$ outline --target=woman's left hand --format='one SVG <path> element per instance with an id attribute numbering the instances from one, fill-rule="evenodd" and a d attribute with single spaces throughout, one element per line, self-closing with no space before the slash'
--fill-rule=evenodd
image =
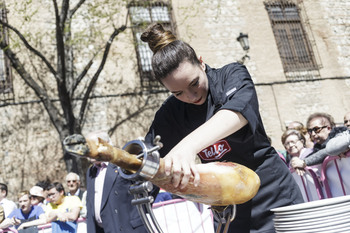
<path id="1" fill-rule="evenodd" d="M 185 188 L 191 179 L 193 179 L 194 185 L 198 186 L 200 179 L 200 177 L 195 165 L 196 152 L 192 151 L 191 146 L 182 145 L 185 143 L 180 143 L 172 149 L 164 158 L 165 169 L 166 175 L 172 175 L 172 182 L 175 187 L 180 187 L 180 189 Z"/>

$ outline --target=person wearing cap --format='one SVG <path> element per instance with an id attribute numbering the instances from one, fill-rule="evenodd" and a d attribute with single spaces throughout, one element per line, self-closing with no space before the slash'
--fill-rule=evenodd
<path id="1" fill-rule="evenodd" d="M 45 205 L 44 203 L 43 203 L 45 199 L 43 191 L 43 188 L 42 188 L 38 186 L 33 186 L 30 190 L 30 196 L 31 204 L 35 206 L 36 204 L 44 209 Z"/>

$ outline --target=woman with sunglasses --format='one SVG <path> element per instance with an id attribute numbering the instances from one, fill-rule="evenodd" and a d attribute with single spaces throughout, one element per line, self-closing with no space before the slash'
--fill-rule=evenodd
<path id="1" fill-rule="evenodd" d="M 246 68 L 238 63 L 229 64 L 219 69 L 215 69 L 205 64 L 201 56 L 198 57 L 191 46 L 175 37 L 170 31 L 165 31 L 160 24 L 153 24 L 142 34 L 141 39 L 148 44 L 153 52 L 152 66 L 156 79 L 168 89 L 172 94 L 163 104 L 157 112 L 145 140 L 152 140 L 157 135 L 161 135 L 163 146 L 159 151 L 165 162 L 165 171 L 170 176 L 175 187 L 185 188 L 189 181 L 198 184 L 200 178 L 195 166 L 197 154 L 203 163 L 214 161 L 232 161 L 246 166 L 255 171 L 260 177 L 261 185 L 257 194 L 252 200 L 237 206 L 237 214 L 235 219 L 230 225 L 228 232 L 261 232 L 270 233 L 275 232 L 273 224 L 273 214 L 269 209 L 303 202 L 302 196 L 291 174 L 270 143 L 263 126 L 259 111 L 257 96 L 253 82 Z"/>

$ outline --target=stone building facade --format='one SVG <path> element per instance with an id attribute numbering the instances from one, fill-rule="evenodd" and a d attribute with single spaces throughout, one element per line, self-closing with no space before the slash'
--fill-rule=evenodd
<path id="1" fill-rule="evenodd" d="M 165 2 L 171 11 L 173 24 L 179 37 L 193 46 L 198 55 L 202 56 L 205 62 L 212 67 L 220 67 L 228 63 L 240 60 L 246 53 L 236 39 L 241 32 L 248 34 L 250 46 L 248 54 L 249 58 L 244 61 L 255 83 L 259 99 L 261 115 L 267 132 L 276 148 L 281 149 L 280 137 L 288 122 L 296 120 L 304 123 L 310 114 L 316 112 L 326 112 L 331 114 L 338 123 L 342 122 L 343 115 L 350 110 L 350 5 L 347 0 L 289 0 L 264 1 L 260 0 L 201 0 L 195 1 L 173 0 Z M 113 43 L 110 55 L 89 102 L 88 111 L 83 130 L 84 133 L 96 130 L 105 130 L 111 132 L 114 143 L 120 148 L 127 142 L 140 136 L 144 136 L 155 112 L 169 94 L 158 87 L 155 93 L 141 86 L 138 56 L 134 39 L 135 32 L 126 6 L 137 6 L 124 1 L 117 1 L 118 4 L 110 4 L 107 8 L 111 12 L 115 11 L 112 21 L 116 25 L 122 25 L 128 17 L 128 28 Z M 10 188 L 10 198 L 14 199 L 16 191 L 28 189 L 36 182 L 47 178 L 53 181 L 63 181 L 66 172 L 59 140 L 57 134 L 41 103 L 32 91 L 13 70 L 13 99 L 9 101 L 2 101 L 0 106 L 1 126 L 0 155 L 0 182 L 7 182 Z M 311 71 L 297 70 L 297 72 L 286 71 L 286 65 L 281 57 L 281 42 L 274 33 L 268 9 L 273 13 L 281 5 L 287 14 L 290 6 L 295 6 L 315 61 L 315 69 Z M 41 40 L 32 39 L 30 42 L 48 54 L 53 50 L 54 41 L 50 33 L 53 29 L 52 4 L 49 0 L 32 1 L 28 6 L 16 0 L 6 0 L 7 21 L 28 34 L 41 35 Z M 97 21 L 92 17 L 88 17 L 89 12 L 82 6 L 73 29 L 82 30 L 100 29 L 100 33 L 93 43 L 87 45 L 81 38 L 80 49 L 81 53 L 76 62 L 78 69 L 83 66 L 95 48 L 104 44 L 113 28 L 108 20 Z M 10 43 L 28 64 L 37 62 L 33 55 L 27 52 L 16 36 L 12 35 Z M 49 84 L 54 82 L 43 72 L 30 68 L 45 85 L 55 91 Z M 78 1 L 71 1 L 73 5 Z M 92 67 L 97 68 L 95 62 Z M 31 18 L 27 15 L 36 15 Z"/>

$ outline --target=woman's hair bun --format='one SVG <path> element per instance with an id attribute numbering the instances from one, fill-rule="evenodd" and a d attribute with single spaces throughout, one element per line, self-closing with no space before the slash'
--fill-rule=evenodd
<path id="1" fill-rule="evenodd" d="M 172 42 L 177 40 L 175 36 L 173 35 L 171 31 L 165 30 L 162 25 L 158 23 L 154 23 L 149 26 L 146 30 L 146 31 L 142 33 L 141 38 L 142 41 L 147 42 L 151 50 L 155 53 L 166 46 Z"/>

